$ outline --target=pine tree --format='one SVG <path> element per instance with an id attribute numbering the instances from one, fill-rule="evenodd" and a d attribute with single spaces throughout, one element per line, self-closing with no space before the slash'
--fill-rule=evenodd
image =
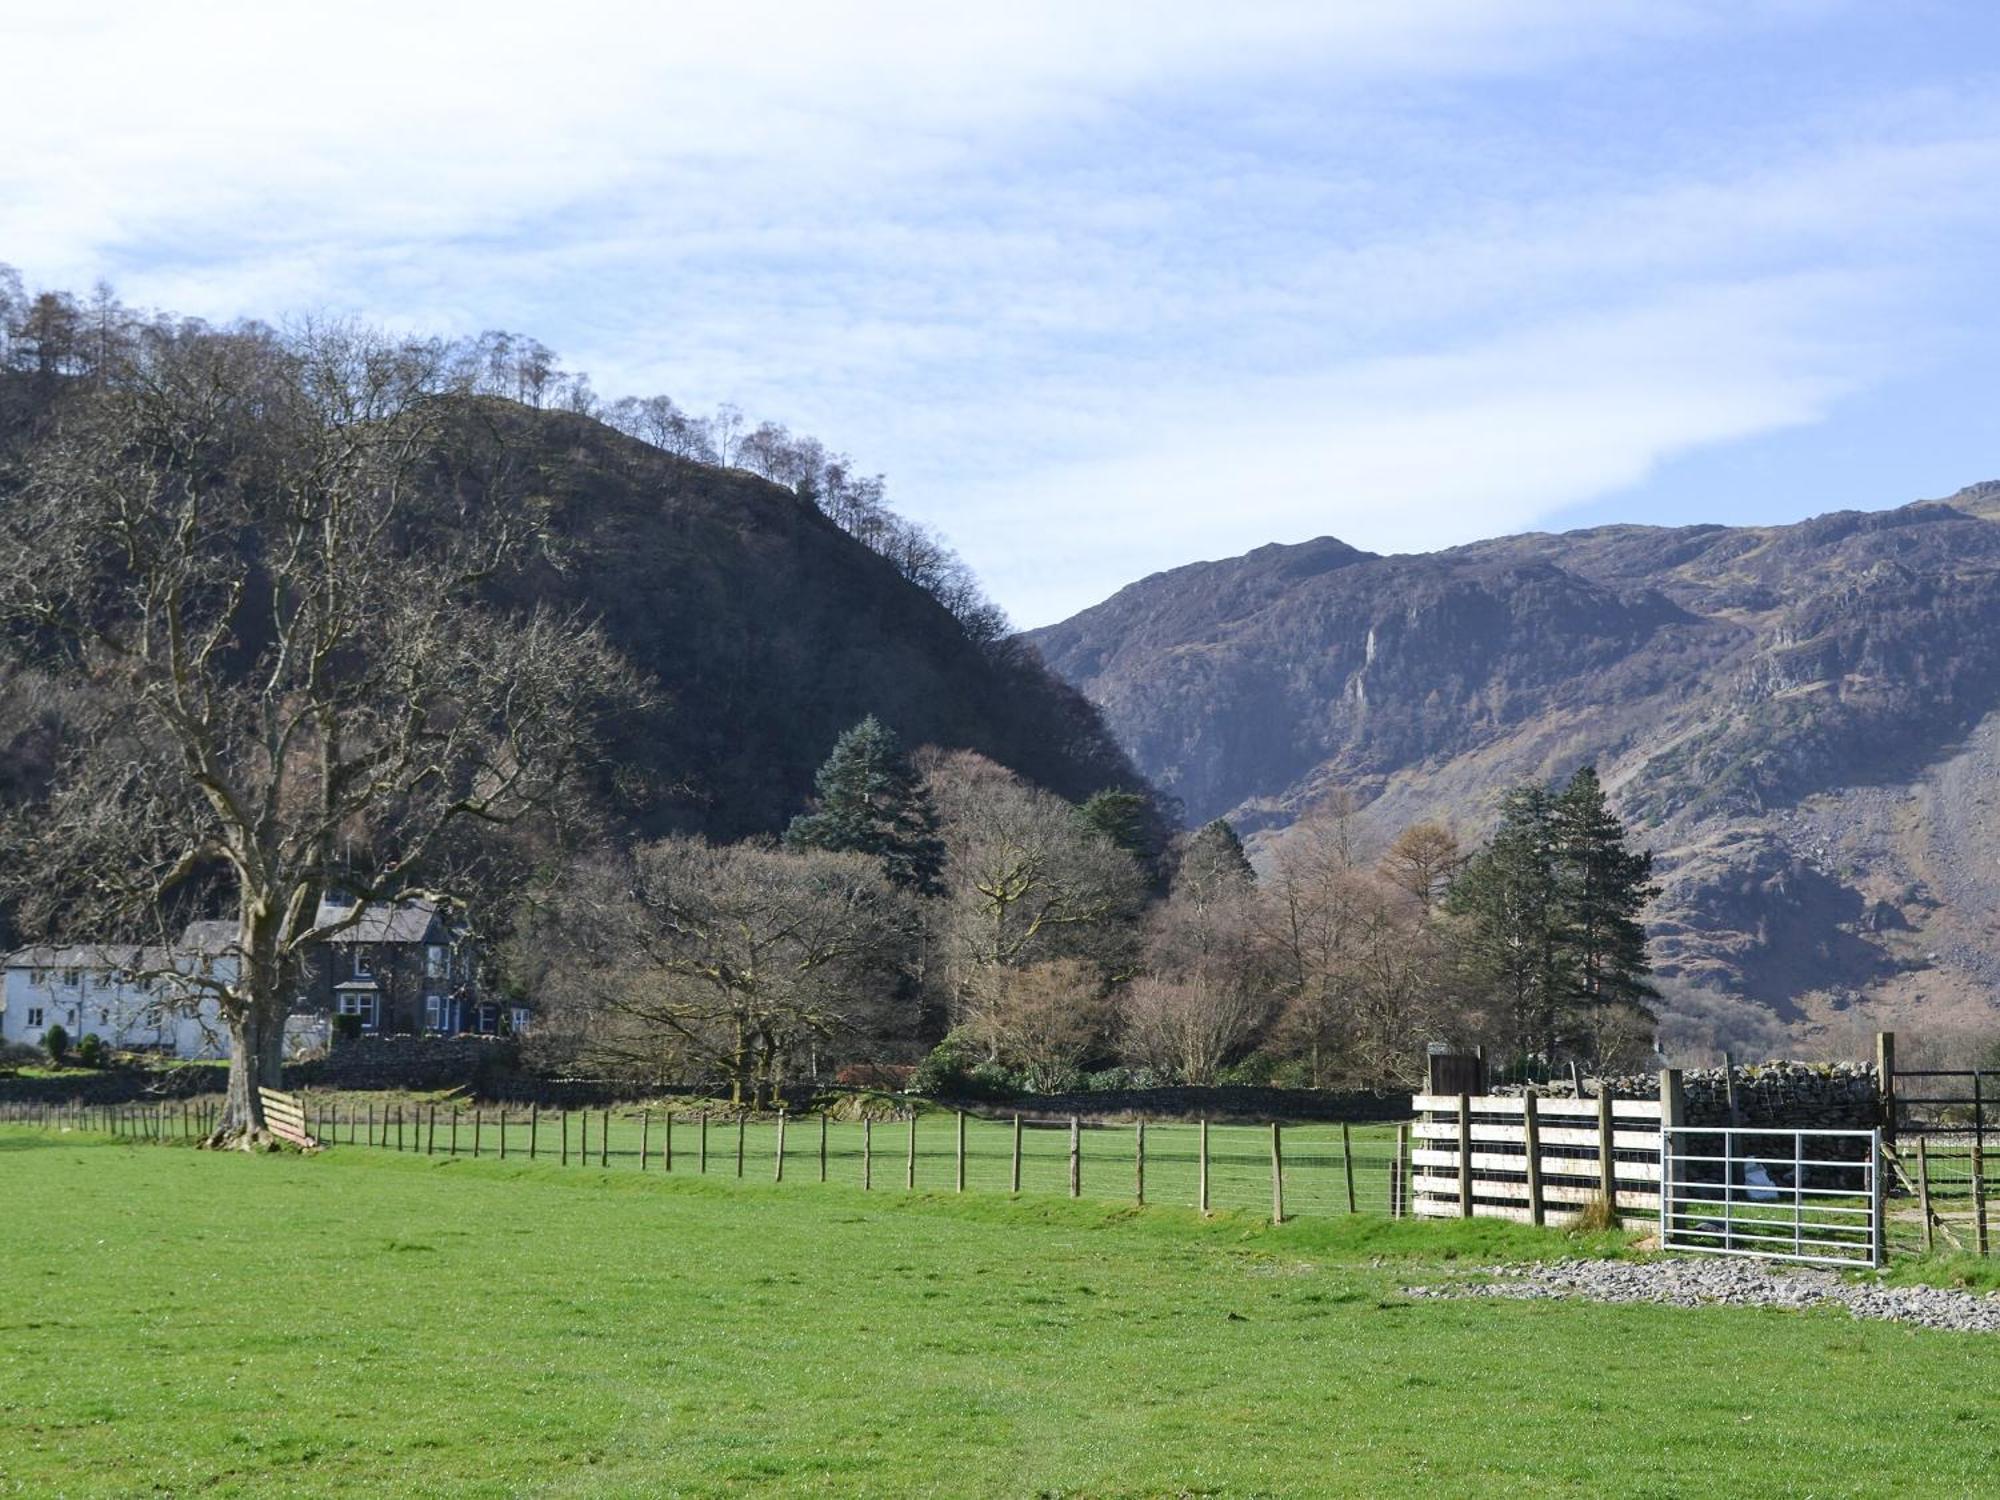
<path id="1" fill-rule="evenodd" d="M 1511 789 L 1503 799 L 1500 822 L 1488 844 L 1470 859 L 1448 890 L 1444 907 L 1456 920 L 1461 954 L 1474 980 L 1496 991 L 1506 1007 L 1511 1044 L 1519 1057 L 1552 1056 L 1557 1044 L 1560 1013 L 1574 989 L 1574 951 L 1569 941 L 1568 916 L 1557 856 L 1553 797 L 1543 786 L 1527 785 Z"/>
<path id="2" fill-rule="evenodd" d="M 814 809 L 793 819 L 784 838 L 791 848 L 863 853 L 880 859 L 891 881 L 925 895 L 938 894 L 945 855 L 936 810 L 895 733 L 870 715 L 841 735 L 814 779 L 817 795 Z"/>
<path id="3" fill-rule="evenodd" d="M 1204 888 L 1235 883 L 1255 884 L 1255 874 L 1240 838 L 1227 819 L 1217 818 L 1187 837 L 1181 853 L 1176 880 L 1177 884 L 1191 883 Z"/>
<path id="4" fill-rule="evenodd" d="M 1149 799 L 1140 793 L 1119 789 L 1104 789 L 1093 794 L 1077 808 L 1077 818 L 1087 828 L 1130 855 L 1157 877 L 1164 840 L 1155 811 Z"/>
<path id="5" fill-rule="evenodd" d="M 1583 1007 L 1593 1028 L 1601 1028 L 1611 1008 L 1622 1004 L 1638 1006 L 1660 994 L 1648 981 L 1651 969 L 1641 915 L 1659 888 L 1652 883 L 1653 854 L 1628 847 L 1626 827 L 1611 811 L 1594 767 L 1586 766 L 1576 772 L 1552 804 L 1553 828 L 1564 881 L 1570 943 L 1575 952 L 1572 999 Z"/>

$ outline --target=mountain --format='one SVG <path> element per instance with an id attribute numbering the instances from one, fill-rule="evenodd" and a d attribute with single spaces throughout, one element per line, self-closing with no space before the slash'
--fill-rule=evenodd
<path id="1" fill-rule="evenodd" d="M 1422 555 L 1376 556 L 1327 538 L 1159 573 L 1030 638 L 1053 668 L 1095 701 L 1142 771 L 1183 803 L 1190 822 L 1226 815 L 1266 839 L 1335 786 L 1356 794 L 1379 830 L 1433 815 L 1480 833 L 1503 786 L 1597 761 L 1618 806 L 1660 854 L 1665 890 L 1652 912 L 1653 953 L 1688 1036 L 1756 1044 L 1783 1030 L 1840 1033 L 1918 1010 L 1932 1029 L 2000 1028 L 1991 996 L 2000 970 L 2000 554 L 2000 484 L 1983 484 L 1947 499 L 1878 512 L 1839 512 L 1790 526 L 1609 527 L 1504 538 Z"/>
<path id="2" fill-rule="evenodd" d="M 498 431 L 517 469 L 525 471 L 539 505 L 541 542 L 531 566 L 493 585 L 511 605 L 549 604 L 600 620 L 611 641 L 655 688 L 656 704 L 624 725 L 610 751 L 622 797 L 618 818 L 635 835 L 694 830 L 722 840 L 780 831 L 811 795 L 813 774 L 841 732 L 872 712 L 910 744 L 974 749 L 1074 800 L 1107 787 L 1145 787 L 1090 705 L 1019 641 L 976 641 L 944 605 L 794 492 L 745 472 L 676 458 L 587 417 L 483 397 L 477 400 L 479 421 Z M 57 688 L 33 673 L 0 671 L 0 798 L 29 796 L 63 746 Z M 23 469 L 31 435 L 50 421 L 63 392 L 0 373 L 0 504 Z"/>

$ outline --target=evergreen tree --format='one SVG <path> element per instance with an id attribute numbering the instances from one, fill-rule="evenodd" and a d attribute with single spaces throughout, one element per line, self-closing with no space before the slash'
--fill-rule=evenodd
<path id="1" fill-rule="evenodd" d="M 1488 844 L 1469 860 L 1448 891 L 1444 907 L 1457 921 L 1461 955 L 1475 981 L 1497 992 L 1506 1007 L 1510 1044 L 1519 1056 L 1554 1055 L 1562 1007 L 1575 990 L 1574 957 L 1556 845 L 1553 796 L 1542 786 L 1526 785 L 1511 789 L 1503 800 L 1500 822 Z"/>
<path id="2" fill-rule="evenodd" d="M 1240 838 L 1227 819 L 1217 818 L 1188 836 L 1182 849 L 1176 880 L 1177 885 L 1191 884 L 1202 889 L 1237 884 L 1255 884 L 1255 875 Z"/>
<path id="3" fill-rule="evenodd" d="M 1569 911 L 1569 941 L 1574 950 L 1573 999 L 1584 1007 L 1594 1028 L 1601 1028 L 1609 1010 L 1620 1004 L 1639 1006 L 1660 993 L 1647 981 L 1651 971 L 1641 913 L 1659 889 L 1652 881 L 1653 854 L 1628 847 L 1626 827 L 1611 811 L 1594 767 L 1586 766 L 1576 772 L 1552 805 L 1553 825 Z"/>
<path id="4" fill-rule="evenodd" d="M 1077 808 L 1077 816 L 1086 827 L 1150 868 L 1154 865 L 1159 852 L 1151 806 L 1146 797 L 1138 793 L 1119 789 L 1104 789 L 1095 793 Z"/>
<path id="5" fill-rule="evenodd" d="M 793 819 L 784 838 L 791 848 L 863 853 L 880 859 L 891 881 L 925 895 L 938 894 L 945 855 L 935 807 L 896 735 L 871 714 L 842 734 L 815 778 L 817 797 L 814 809 Z"/>

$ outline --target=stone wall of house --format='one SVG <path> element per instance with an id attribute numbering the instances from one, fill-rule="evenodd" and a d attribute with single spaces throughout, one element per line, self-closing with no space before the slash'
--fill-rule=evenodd
<path id="1" fill-rule="evenodd" d="M 1879 1076 L 1874 1063 L 1772 1061 L 1733 1068 L 1738 1117 L 1742 1125 L 1837 1129 L 1868 1129 L 1884 1123 Z M 1729 1124 L 1728 1089 L 1723 1068 L 1683 1070 L 1683 1088 L 1689 1125 Z M 1594 1098 L 1607 1082 L 1614 1098 L 1655 1099 L 1659 1097 L 1659 1074 L 1645 1073 L 1584 1080 L 1583 1095 Z M 1572 1089 L 1567 1082 L 1536 1087 L 1544 1097 L 1572 1097 Z M 1516 1096 L 1524 1091 L 1521 1085 L 1495 1087 L 1494 1094 Z"/>

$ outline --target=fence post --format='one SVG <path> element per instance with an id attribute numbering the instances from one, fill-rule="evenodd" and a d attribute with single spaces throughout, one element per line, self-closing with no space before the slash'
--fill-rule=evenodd
<path id="1" fill-rule="evenodd" d="M 872 1189 L 872 1117 L 864 1116 L 863 1124 L 864 1128 L 862 1160 L 863 1168 L 863 1184 L 864 1191 Z"/>
<path id="2" fill-rule="evenodd" d="M 1615 1212 L 1616 1194 L 1614 1141 L 1615 1137 L 1613 1104 L 1609 1079 L 1600 1079 L 1598 1099 L 1598 1129 L 1599 1181 L 1600 1193 L 1608 1211 Z M 1664 1082 L 1663 1078 L 1662 1108 L 1664 1113 Z"/>
<path id="3" fill-rule="evenodd" d="M 454 1107 L 450 1112 L 449 1137 L 449 1155 L 455 1159 L 457 1152 L 457 1137 L 460 1111 Z"/>
<path id="4" fill-rule="evenodd" d="M 1538 1103 L 1535 1089 L 1531 1085 L 1524 1093 L 1524 1144 L 1530 1216 L 1533 1225 L 1540 1227 L 1545 1225 L 1545 1211 L 1542 1189 Z"/>
<path id="5" fill-rule="evenodd" d="M 1987 1200 L 1984 1181 L 1983 1156 L 1983 1144 L 1976 1134 L 1972 1148 L 1971 1162 L 1974 1215 L 1975 1251 L 1978 1256 L 1985 1257 L 1989 1250 Z"/>
<path id="6" fill-rule="evenodd" d="M 1021 1190 L 1022 1156 L 1022 1124 L 1020 1115 L 1016 1113 L 1013 1118 L 1010 1191 L 1018 1195 Z"/>
<path id="7" fill-rule="evenodd" d="M 1070 1121 L 1069 1153 L 1068 1162 L 1069 1196 L 1074 1199 L 1081 1197 L 1080 1128 L 1080 1122 L 1078 1116 L 1072 1115 Z"/>
<path id="8" fill-rule="evenodd" d="M 1871 1264 L 1879 1269 L 1887 1264 L 1887 1227 L 1886 1218 L 1887 1198 L 1884 1168 L 1886 1160 L 1882 1136 L 1879 1127 L 1872 1137 L 1869 1181 L 1873 1227 L 1871 1251 Z"/>
<path id="9" fill-rule="evenodd" d="M 1661 1176 L 1662 1231 L 1669 1232 L 1679 1228 L 1676 1201 L 1679 1197 L 1677 1177 L 1678 1144 L 1677 1133 L 1686 1126 L 1686 1103 L 1681 1070 L 1669 1068 L 1660 1073 L 1659 1091 L 1662 1133 Z M 1733 1182 L 1735 1167 L 1729 1159 L 1734 1156 L 1736 1138 L 1732 1135 L 1724 1138 L 1730 1145 L 1723 1151 L 1726 1182 Z"/>
<path id="10" fill-rule="evenodd" d="M 539 1105 L 538 1100 L 531 1104 L 530 1139 L 530 1156 L 531 1162 L 536 1160 L 538 1153 L 538 1127 Z"/>
<path id="11" fill-rule="evenodd" d="M 602 1113 L 601 1120 L 600 1143 L 600 1168 L 608 1167 L 608 1145 L 610 1130 L 610 1120 L 611 1112 L 609 1108 L 605 1108 Z"/>
<path id="12" fill-rule="evenodd" d="M 828 1116 L 823 1109 L 819 1117 L 819 1149 L 818 1153 L 819 1181 L 824 1184 L 827 1180 L 828 1158 Z"/>
<path id="13" fill-rule="evenodd" d="M 1399 1124 L 1396 1129 L 1395 1152 L 1390 1179 L 1391 1217 L 1398 1219 L 1408 1216 L 1410 1191 L 1405 1161 L 1409 1127 L 1405 1124 Z"/>
<path id="14" fill-rule="evenodd" d="M 1878 1091 L 1881 1104 L 1881 1125 L 1884 1143 L 1893 1148 L 1897 1137 L 1897 1106 L 1895 1084 L 1895 1033 L 1887 1030 L 1876 1033 L 1876 1057 L 1878 1076 Z"/>
<path id="15" fill-rule="evenodd" d="M 641 1171 L 648 1170 L 650 1161 L 650 1109 L 642 1109 L 642 1139 L 639 1157 L 639 1166 Z"/>
<path id="16" fill-rule="evenodd" d="M 483 1112 L 476 1106 L 474 1116 L 473 1149 L 472 1153 L 475 1159 L 479 1158 L 482 1154 Z M 399 1121 L 399 1141 L 400 1139 L 400 1119 Z"/>
<path id="17" fill-rule="evenodd" d="M 774 1174 L 774 1181 L 782 1183 L 784 1172 L 786 1113 L 784 1108 L 781 1104 L 777 1117 Z"/>
<path id="18" fill-rule="evenodd" d="M 560 1152 L 559 1165 L 567 1167 L 569 1156 L 569 1141 L 568 1112 L 566 1108 L 560 1112 Z"/>
<path id="19" fill-rule="evenodd" d="M 1470 1096 L 1462 1092 L 1458 1097 L 1458 1176 L 1460 1216 L 1465 1219 L 1473 1216 L 1472 1145 Z"/>
<path id="20" fill-rule="evenodd" d="M 1924 1253 L 1928 1255 L 1934 1252 L 1934 1231 L 1932 1221 L 1928 1171 L 1927 1136 L 1919 1135 L 1917 1139 L 1918 1188 Z"/>
<path id="21" fill-rule="evenodd" d="M 906 1190 L 913 1190 L 916 1183 L 916 1152 L 917 1114 L 913 1108 L 908 1116 L 907 1129 L 906 1173 Z"/>
<path id="22" fill-rule="evenodd" d="M 590 1115 L 587 1107 L 580 1111 L 579 1130 L 579 1164 L 587 1167 L 590 1156 L 588 1130 Z"/>
<path id="23" fill-rule="evenodd" d="M 747 1126 L 747 1109 L 739 1109 L 736 1119 L 737 1128 L 735 1161 L 736 1169 L 735 1176 L 740 1179 L 744 1176 L 745 1158 L 745 1141 Z"/>
<path id="24" fill-rule="evenodd" d="M 705 1109 L 698 1112 L 699 1131 L 698 1136 L 698 1174 L 706 1175 L 708 1153 L 707 1148 L 709 1118 L 708 1111 Z"/>
<path id="25" fill-rule="evenodd" d="M 1278 1122 L 1273 1121 L 1270 1127 L 1271 1157 L 1272 1221 L 1275 1226 L 1284 1222 L 1281 1128 Z"/>
<path id="26" fill-rule="evenodd" d="M 375 1107 L 372 1102 L 367 1107 L 367 1144 L 372 1147 L 376 1144 L 375 1115 Z"/>
<path id="27" fill-rule="evenodd" d="M 956 1191 L 961 1194 L 965 1191 L 966 1181 L 966 1118 L 963 1111 L 957 1111 L 956 1116 Z"/>
<path id="28" fill-rule="evenodd" d="M 499 1157 L 503 1162 L 507 1157 L 507 1113 L 503 1106 L 500 1112 L 499 1123 Z"/>
<path id="29" fill-rule="evenodd" d="M 674 1110 L 670 1108 L 664 1112 L 663 1127 L 663 1171 L 671 1173 L 673 1169 L 673 1138 Z"/>
<path id="30" fill-rule="evenodd" d="M 1145 1122 L 1142 1116 L 1135 1124 L 1135 1202 L 1140 1205 L 1145 1204 Z"/>
<path id="31" fill-rule="evenodd" d="M 1210 1189 L 1209 1122 L 1205 1115 L 1199 1119 L 1198 1142 L 1198 1212 L 1206 1218 L 1210 1210 Z"/>
<path id="32" fill-rule="evenodd" d="M 1341 1126 L 1341 1133 L 1343 1152 L 1343 1164 L 1348 1212 L 1353 1215 L 1357 1210 L 1353 1162 L 1352 1158 L 1350 1125 L 1344 1121 Z"/>

